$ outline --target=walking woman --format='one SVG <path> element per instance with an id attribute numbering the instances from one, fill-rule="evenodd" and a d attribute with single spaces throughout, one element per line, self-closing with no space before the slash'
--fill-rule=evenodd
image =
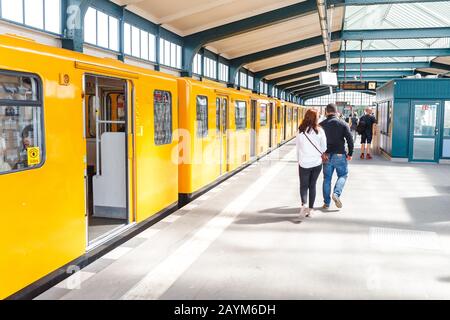
<path id="1" fill-rule="evenodd" d="M 327 149 L 327 139 L 324 131 L 318 124 L 318 114 L 316 110 L 309 109 L 306 113 L 302 122 L 299 128 L 299 132 L 296 139 L 298 163 L 299 163 L 300 190 L 301 202 L 301 216 L 309 217 L 312 213 L 314 206 L 316 195 L 316 184 L 322 169 L 322 156 Z M 309 191 L 309 203 L 308 201 L 308 193 Z M 308 203 L 308 208 L 305 206 Z"/>

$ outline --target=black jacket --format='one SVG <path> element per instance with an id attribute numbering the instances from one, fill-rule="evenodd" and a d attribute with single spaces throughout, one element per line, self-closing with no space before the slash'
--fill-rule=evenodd
<path id="1" fill-rule="evenodd" d="M 352 157 L 354 149 L 354 145 L 353 138 L 349 126 L 343 121 L 339 119 L 334 115 L 332 116 L 328 116 L 327 119 L 321 122 L 320 125 L 324 130 L 327 138 L 327 149 L 326 153 L 333 154 L 346 154 L 345 145 L 345 140 L 347 141 L 348 147 L 348 155 Z"/>

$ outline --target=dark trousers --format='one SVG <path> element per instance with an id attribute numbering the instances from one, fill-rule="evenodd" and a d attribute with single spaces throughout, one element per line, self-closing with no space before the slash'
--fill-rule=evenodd
<path id="1" fill-rule="evenodd" d="M 307 204 L 308 190 L 309 192 L 309 208 L 313 208 L 314 206 L 316 195 L 316 185 L 317 181 L 322 169 L 322 165 L 316 167 L 310 168 L 303 168 L 299 166 L 300 188 L 300 193 L 302 204 L 303 205 Z"/>

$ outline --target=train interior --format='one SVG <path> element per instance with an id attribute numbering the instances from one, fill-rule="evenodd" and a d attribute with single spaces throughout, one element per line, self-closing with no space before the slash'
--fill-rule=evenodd
<path id="1" fill-rule="evenodd" d="M 126 141 L 127 113 L 126 95 L 127 91 L 126 81 L 122 80 L 92 76 L 85 76 L 85 116 L 87 163 L 86 185 L 88 240 L 90 245 L 107 238 L 128 224 L 128 209 L 127 170 L 128 166 L 127 159 L 127 145 Z"/>

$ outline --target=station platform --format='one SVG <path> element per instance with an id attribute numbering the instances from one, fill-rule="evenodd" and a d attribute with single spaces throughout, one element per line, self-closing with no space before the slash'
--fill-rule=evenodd
<path id="1" fill-rule="evenodd" d="M 448 267 L 450 255 L 450 166 L 389 162 L 376 156 L 373 161 L 360 160 L 358 152 L 350 165 L 350 174 L 342 199 L 344 207 L 339 210 L 333 206 L 327 212 L 317 209 L 312 218 L 299 218 L 299 195 L 295 143 L 291 141 L 285 145 L 135 237 L 41 295 L 37 299 L 241 299 L 447 299 L 450 295 L 450 271 Z M 321 179 L 318 184 L 317 208 L 322 206 Z"/>

